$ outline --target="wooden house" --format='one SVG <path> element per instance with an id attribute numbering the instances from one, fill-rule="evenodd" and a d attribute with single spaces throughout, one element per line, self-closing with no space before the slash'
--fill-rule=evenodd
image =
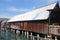
<path id="1" fill-rule="evenodd" d="M 54 30 L 56 29 L 51 29 L 51 24 L 52 26 L 53 27 L 52 23 L 53 25 L 54 23 L 54 27 L 55 25 L 59 26 L 60 24 L 60 11 L 59 4 L 57 3 L 53 3 L 48 5 L 47 6 L 36 9 L 22 14 L 12 17 L 7 23 L 9 25 L 6 27 L 12 28 L 12 27 L 15 29 L 27 31 L 38 33 L 47 34 L 53 34 L 57 32 L 51 31 L 49 31 L 51 30 L 49 29 Z M 14 28 L 14 27 L 15 27 L 16 28 Z M 51 32 L 53 33 L 50 33 Z"/>
<path id="2" fill-rule="evenodd" d="M 0 28 L 1 26 L 2 20 L 1 22 L 0 20 Z"/>

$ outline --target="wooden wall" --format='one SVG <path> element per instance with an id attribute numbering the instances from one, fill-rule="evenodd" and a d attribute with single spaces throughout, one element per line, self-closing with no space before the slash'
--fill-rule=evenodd
<path id="1" fill-rule="evenodd" d="M 44 34 L 48 33 L 48 24 L 46 23 L 34 23 L 36 22 L 33 23 L 29 22 L 28 25 L 28 30 L 31 31 L 39 33 L 44 33 Z"/>
<path id="2" fill-rule="evenodd" d="M 0 20 L 0 28 L 1 26 L 2 20 L 1 22 Z"/>
<path id="3" fill-rule="evenodd" d="M 32 32 L 43 33 L 45 34 L 48 33 L 48 23 L 44 22 L 39 23 L 41 22 L 14 22 L 13 24 L 13 22 L 9 24 L 13 25 L 17 25 L 20 29 L 19 30 L 32 31 Z"/>

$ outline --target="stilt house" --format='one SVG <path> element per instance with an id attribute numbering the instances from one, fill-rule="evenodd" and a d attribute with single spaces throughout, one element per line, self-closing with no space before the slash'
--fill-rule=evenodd
<path id="1" fill-rule="evenodd" d="M 18 30 L 24 30 L 24 31 L 36 32 L 36 33 L 42 33 L 42 34 L 58 34 L 58 31 L 57 30 L 55 31 L 56 28 L 58 26 L 60 28 L 59 24 L 60 25 L 60 8 L 59 8 L 59 4 L 56 2 L 56 3 L 53 3 L 43 7 L 12 17 L 7 23 L 8 23 L 8 26 L 7 26 L 8 28 L 14 28 L 14 29 L 18 29 Z M 54 28 L 55 27 L 55 28 Z M 58 29 L 58 28 L 57 28 Z M 52 30 L 52 31 L 51 31 Z"/>

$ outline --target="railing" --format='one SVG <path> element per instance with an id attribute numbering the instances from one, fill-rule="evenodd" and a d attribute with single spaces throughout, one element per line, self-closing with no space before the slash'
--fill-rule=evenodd
<path id="1" fill-rule="evenodd" d="M 19 29 L 19 27 L 15 25 L 11 25 L 11 28 L 14 29 Z"/>
<path id="2" fill-rule="evenodd" d="M 60 35 L 60 26 L 58 25 L 49 25 L 49 34 Z"/>

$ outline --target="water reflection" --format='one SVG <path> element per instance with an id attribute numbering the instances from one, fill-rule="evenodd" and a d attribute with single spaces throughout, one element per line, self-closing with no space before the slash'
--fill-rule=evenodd
<path id="1" fill-rule="evenodd" d="M 6 40 L 5 31 L 0 30 L 0 40 Z"/>
<path id="2" fill-rule="evenodd" d="M 8 30 L 5 31 L 1 30 L 0 31 L 0 40 L 30 40 L 28 39 L 24 36 L 20 35 L 18 35 Z"/>
<path id="3" fill-rule="evenodd" d="M 6 40 L 8 40 L 8 30 L 6 30 Z"/>

